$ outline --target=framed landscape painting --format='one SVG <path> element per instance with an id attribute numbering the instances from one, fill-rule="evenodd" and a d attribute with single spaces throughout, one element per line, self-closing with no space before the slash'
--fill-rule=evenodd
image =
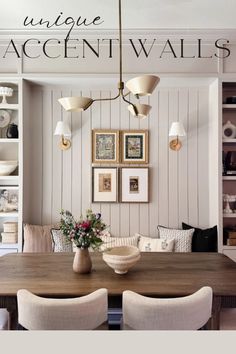
<path id="1" fill-rule="evenodd" d="M 122 139 L 122 150 L 121 154 L 122 158 L 122 163 L 136 164 L 147 164 L 148 162 L 148 130 L 139 130 L 135 131 L 122 131 L 121 133 Z"/>
<path id="2" fill-rule="evenodd" d="M 93 167 L 92 170 L 92 201 L 93 203 L 98 202 L 109 202 L 107 203 L 113 202 L 117 202 L 118 200 L 118 193 L 117 168 L 115 167 L 110 168 L 104 167 Z"/>
<path id="3" fill-rule="evenodd" d="M 148 167 L 141 167 L 137 168 L 133 167 L 128 168 L 124 167 L 126 168 L 121 168 L 121 190 L 120 201 L 130 203 L 144 203 L 149 201 L 149 171 Z"/>
<path id="4" fill-rule="evenodd" d="M 117 130 L 93 130 L 92 133 L 92 163 L 118 163 L 119 161 L 119 131 Z"/>

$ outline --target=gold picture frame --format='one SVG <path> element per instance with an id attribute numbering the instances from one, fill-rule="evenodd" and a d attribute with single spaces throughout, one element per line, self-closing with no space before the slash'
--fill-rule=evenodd
<path id="1" fill-rule="evenodd" d="M 97 163 L 115 164 L 119 163 L 119 157 L 120 153 L 119 144 L 119 130 L 110 130 L 94 129 L 96 130 L 92 130 L 92 163 L 96 164 Z"/>
<path id="2" fill-rule="evenodd" d="M 149 160 L 149 134 L 148 130 L 121 130 L 121 164 L 148 164 Z"/>

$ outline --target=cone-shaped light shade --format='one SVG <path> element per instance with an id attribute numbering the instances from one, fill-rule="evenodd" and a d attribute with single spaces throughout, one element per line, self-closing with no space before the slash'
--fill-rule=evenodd
<path id="1" fill-rule="evenodd" d="M 130 111 L 132 115 L 142 119 L 142 118 L 146 118 L 148 115 L 152 107 L 150 105 L 144 104 L 135 104 L 135 106 L 137 110 L 137 115 L 135 114 L 134 107 L 131 105 L 128 106 L 128 110 Z"/>
<path id="2" fill-rule="evenodd" d="M 173 122 L 170 129 L 169 134 L 169 136 L 185 136 L 186 134 L 183 124 L 180 122 Z"/>
<path id="3" fill-rule="evenodd" d="M 58 121 L 57 124 L 54 134 L 54 135 L 65 136 L 71 136 L 71 131 L 67 123 L 66 123 L 62 121 Z"/>
<path id="4" fill-rule="evenodd" d="M 130 92 L 131 92 L 135 95 L 142 96 L 151 95 L 154 90 L 159 82 L 160 81 L 159 77 L 150 75 L 146 75 L 138 77 L 137 77 L 127 81 L 126 86 Z"/>
<path id="5" fill-rule="evenodd" d="M 63 98 L 57 99 L 66 111 L 79 112 L 81 112 L 87 109 L 93 102 L 93 101 L 91 98 L 87 97 L 65 97 Z"/>

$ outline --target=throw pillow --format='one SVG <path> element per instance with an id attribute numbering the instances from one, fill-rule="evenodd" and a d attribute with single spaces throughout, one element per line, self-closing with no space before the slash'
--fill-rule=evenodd
<path id="1" fill-rule="evenodd" d="M 101 246 L 101 250 L 103 251 L 107 249 L 122 246 L 134 246 L 138 247 L 138 244 L 139 236 L 134 235 L 136 236 L 121 237 L 105 236 L 104 235 L 100 237 L 104 243 Z"/>
<path id="2" fill-rule="evenodd" d="M 185 230 L 173 229 L 166 228 L 159 226 L 158 225 L 159 237 L 162 239 L 168 240 L 174 238 L 175 240 L 174 252 L 191 252 L 192 238 L 194 230 L 194 229 Z"/>
<path id="3" fill-rule="evenodd" d="M 194 228 L 195 230 L 193 234 L 192 243 L 192 252 L 217 252 L 217 226 L 214 226 L 214 227 L 206 229 Z M 192 229 L 192 226 L 189 225 L 183 222 L 182 226 L 184 230 Z"/>
<path id="4" fill-rule="evenodd" d="M 53 245 L 54 243 L 53 250 L 55 252 L 72 252 L 73 250 L 73 246 L 72 242 L 68 241 L 67 239 L 60 229 L 53 229 L 51 230 Z"/>
<path id="5" fill-rule="evenodd" d="M 163 239 L 147 237 L 145 236 L 139 235 L 139 242 L 138 246 L 140 251 L 143 252 L 172 252 L 174 248 L 175 240 L 174 238 L 172 239 L 165 240 Z"/>
<path id="6" fill-rule="evenodd" d="M 40 252 L 44 253 L 48 252 L 52 252 L 51 229 L 53 227 L 55 227 L 55 225 L 47 225 L 43 226 L 39 225 L 35 225 L 25 224 L 24 227 L 24 241 L 23 252 Z"/>

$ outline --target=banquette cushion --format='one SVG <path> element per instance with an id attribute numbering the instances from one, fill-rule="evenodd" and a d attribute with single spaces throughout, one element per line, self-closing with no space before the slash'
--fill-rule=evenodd
<path id="1" fill-rule="evenodd" d="M 169 240 L 174 238 L 175 239 L 174 252 L 191 252 L 192 238 L 194 232 L 194 228 L 187 230 L 183 230 L 166 228 L 161 226 L 158 226 L 158 230 L 160 239 Z"/>
<path id="2" fill-rule="evenodd" d="M 51 229 L 56 226 L 54 225 L 43 225 L 45 226 L 37 225 L 25 224 L 24 227 L 24 239 L 23 252 L 53 252 L 52 246 L 51 233 Z"/>
<path id="3" fill-rule="evenodd" d="M 204 229 L 202 229 L 194 227 L 194 231 L 192 241 L 192 252 L 217 252 L 217 226 L 213 226 L 215 227 Z M 193 227 L 183 222 L 182 226 L 184 230 L 192 229 Z"/>

